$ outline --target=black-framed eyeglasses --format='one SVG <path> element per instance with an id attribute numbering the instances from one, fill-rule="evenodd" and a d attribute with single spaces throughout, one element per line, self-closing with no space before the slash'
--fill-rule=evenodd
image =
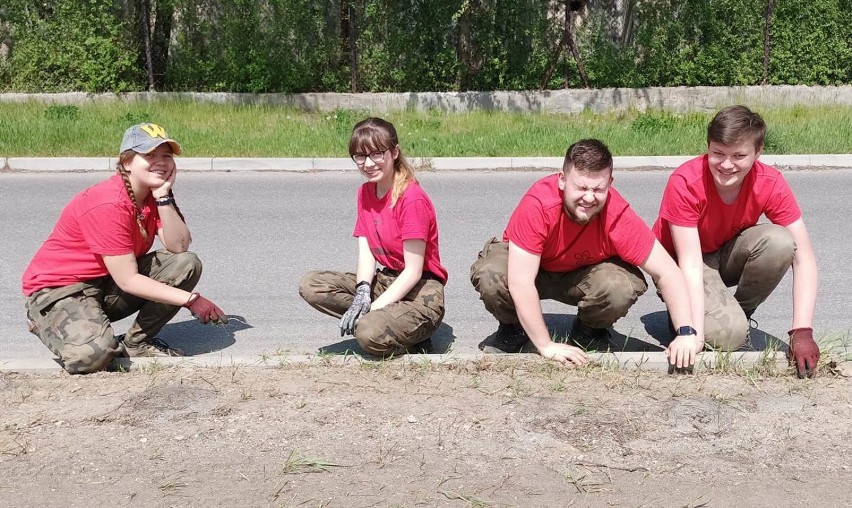
<path id="1" fill-rule="evenodd" d="M 383 162 L 385 154 L 389 149 L 386 149 L 382 151 L 375 151 L 368 154 L 355 154 L 351 156 L 352 160 L 358 165 L 364 165 L 368 156 L 374 163 L 378 164 Z"/>

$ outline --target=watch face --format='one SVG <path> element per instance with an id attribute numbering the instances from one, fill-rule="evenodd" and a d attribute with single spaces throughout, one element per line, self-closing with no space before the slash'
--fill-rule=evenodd
<path id="1" fill-rule="evenodd" d="M 677 335 L 681 336 L 688 335 L 696 335 L 697 333 L 695 329 L 690 326 L 683 326 L 677 329 Z"/>

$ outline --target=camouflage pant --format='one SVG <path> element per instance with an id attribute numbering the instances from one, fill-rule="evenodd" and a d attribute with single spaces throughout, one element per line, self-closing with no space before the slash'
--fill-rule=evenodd
<path id="1" fill-rule="evenodd" d="M 378 310 L 372 310 L 360 318 L 355 328 L 355 338 L 361 347 L 370 354 L 383 357 L 402 354 L 410 347 L 426 340 L 437 330 L 444 316 L 444 286 L 437 280 L 421 279 L 403 299 Z M 356 274 L 330 271 L 313 271 L 304 275 L 300 281 L 299 292 L 303 299 L 314 308 L 328 315 L 339 318 L 349 309 L 355 294 Z M 397 276 L 381 271 L 377 271 L 371 292 L 374 300 L 384 292 L 395 280 Z"/>
<path id="2" fill-rule="evenodd" d="M 607 328 L 626 314 L 628 310 L 647 289 L 645 278 L 639 269 L 617 258 L 611 258 L 598 264 L 583 267 L 568 273 L 550 272 L 540 269 L 534 282 L 541 299 L 550 299 L 578 307 L 577 317 L 590 327 Z M 500 322 L 510 324 L 519 322 L 513 300 L 508 288 L 508 243 L 493 238 L 488 241 L 471 267 L 471 281 L 488 311 Z"/>
<path id="3" fill-rule="evenodd" d="M 123 346 L 117 342 L 110 323 L 124 318 L 138 311 L 138 315 L 125 336 L 125 343 L 137 344 L 151 340 L 170 319 L 179 311 L 181 307 L 150 301 L 134 296 L 119 289 L 111 277 L 107 276 L 58 288 L 47 288 L 33 293 L 26 301 L 27 315 L 34 324 L 33 331 L 49 349 L 59 357 L 66 371 L 73 374 L 94 372 L 105 368 L 112 359 L 123 352 Z M 137 259 L 139 273 L 171 286 L 191 291 L 200 279 L 202 268 L 200 260 L 191 252 L 175 254 L 163 250 L 149 253 Z"/>
<path id="4" fill-rule="evenodd" d="M 771 224 L 763 224 L 748 228 L 726 243 L 719 250 L 704 255 L 705 333 L 705 340 L 708 345 L 721 350 L 736 350 L 745 344 L 749 328 L 746 312 L 751 313 L 766 300 L 782 279 L 792 263 L 795 251 L 795 245 L 792 236 L 786 228 Z M 733 296 L 726 289 L 736 285 L 737 289 Z"/>

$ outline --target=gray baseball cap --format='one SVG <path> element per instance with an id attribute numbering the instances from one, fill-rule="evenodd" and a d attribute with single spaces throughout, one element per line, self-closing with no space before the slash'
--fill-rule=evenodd
<path id="1" fill-rule="evenodd" d="M 121 143 L 119 153 L 122 153 L 128 150 L 132 150 L 138 153 L 147 154 L 159 146 L 164 143 L 168 143 L 175 155 L 181 155 L 181 147 L 176 141 L 170 138 L 165 130 L 158 125 L 151 123 L 144 123 L 135 125 L 127 129 Z"/>

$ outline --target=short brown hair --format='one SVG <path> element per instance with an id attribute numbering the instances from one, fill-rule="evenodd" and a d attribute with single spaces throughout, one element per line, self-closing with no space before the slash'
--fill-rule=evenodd
<path id="1" fill-rule="evenodd" d="M 717 113 L 709 124 L 707 132 L 707 143 L 716 142 L 725 145 L 732 145 L 749 139 L 754 143 L 755 149 L 759 150 L 763 147 L 766 133 L 766 124 L 759 114 L 742 105 L 737 105 L 724 108 Z"/>
<path id="2" fill-rule="evenodd" d="M 596 139 L 582 139 L 569 146 L 567 150 L 563 164 L 563 172 L 567 172 L 575 168 L 580 171 L 587 172 L 599 172 L 612 169 L 613 163 L 612 155 L 607 146 L 602 142 Z"/>

